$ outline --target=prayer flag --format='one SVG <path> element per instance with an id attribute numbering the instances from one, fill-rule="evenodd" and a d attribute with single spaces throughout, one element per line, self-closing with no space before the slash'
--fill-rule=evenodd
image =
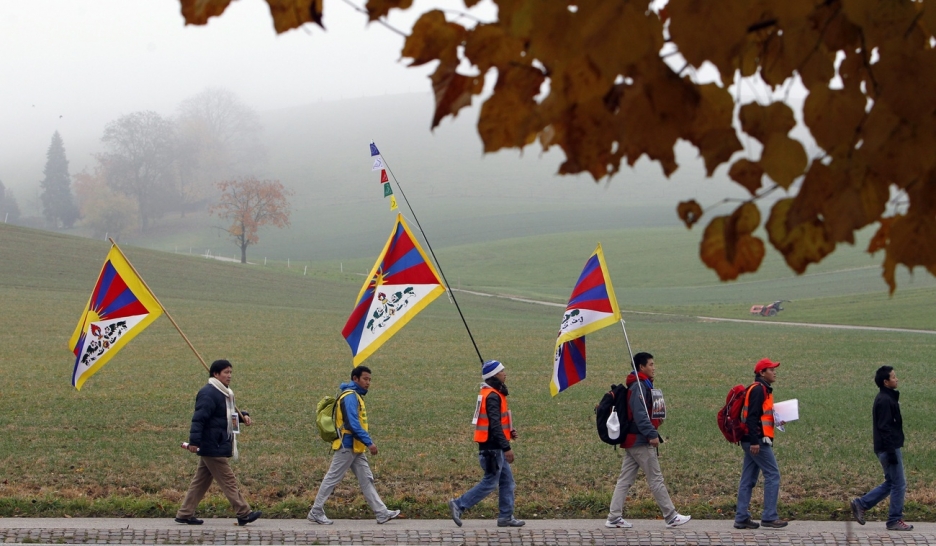
<path id="1" fill-rule="evenodd" d="M 388 176 L 385 169 L 381 169 L 380 182 L 382 183 L 386 183 L 389 181 Z"/>
<path id="2" fill-rule="evenodd" d="M 384 164 L 381 156 L 376 156 L 376 157 L 372 166 L 372 171 L 379 171 L 384 169 Z"/>
<path id="3" fill-rule="evenodd" d="M 116 245 L 112 245 L 85 310 L 69 342 L 76 357 L 71 384 L 79 391 L 87 379 L 95 373 L 127 343 L 164 312 L 156 299 Z"/>
<path id="4" fill-rule="evenodd" d="M 383 185 L 384 193 L 384 197 L 392 196 L 393 192 L 390 184 L 388 183 Z"/>
<path id="5" fill-rule="evenodd" d="M 554 369 L 550 385 L 550 391 L 553 396 L 585 378 L 585 344 L 583 336 L 620 321 L 620 311 L 608 272 L 600 242 L 587 263 L 574 288 L 563 317 L 555 348 Z M 581 338 L 581 343 L 570 343 Z"/>
<path id="6" fill-rule="evenodd" d="M 376 156 L 380 155 L 380 153 L 374 142 L 371 142 L 369 146 L 370 146 L 370 155 L 372 156 Z"/>
<path id="7" fill-rule="evenodd" d="M 445 291 L 437 273 L 409 229 L 402 216 L 398 214 L 396 224 L 382 252 L 358 295 L 354 308 L 341 333 L 352 349 L 353 365 L 357 366 L 373 353 L 417 314 L 436 298 Z"/>
<path id="8" fill-rule="evenodd" d="M 397 203 L 395 197 L 391 195 L 390 198 L 390 210 L 393 211 L 398 209 Z"/>

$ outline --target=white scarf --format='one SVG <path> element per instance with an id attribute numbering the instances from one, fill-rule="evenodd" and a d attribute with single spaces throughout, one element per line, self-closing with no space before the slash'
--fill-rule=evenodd
<path id="1" fill-rule="evenodd" d="M 233 448 L 232 457 L 236 462 L 239 457 L 237 445 L 237 435 L 233 434 L 233 421 L 231 416 L 236 412 L 234 393 L 233 390 L 227 387 L 220 381 L 213 377 L 209 379 L 209 383 L 223 394 L 225 395 L 227 423 L 227 429 L 228 437 L 232 438 L 232 444 Z"/>

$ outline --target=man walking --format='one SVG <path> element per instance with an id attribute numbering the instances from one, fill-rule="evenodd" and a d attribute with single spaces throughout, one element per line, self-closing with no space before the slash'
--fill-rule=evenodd
<path id="1" fill-rule="evenodd" d="M 737 499 L 737 508 L 734 526 L 736 529 L 779 528 L 787 526 L 788 522 L 779 518 L 777 507 L 779 494 L 780 472 L 773 452 L 774 430 L 774 403 L 772 385 L 776 380 L 776 368 L 781 364 L 763 357 L 754 367 L 755 381 L 747 390 L 741 416 L 747 427 L 748 432 L 741 440 L 741 447 L 745 452 Z M 753 489 L 761 472 L 764 476 L 764 504 L 760 525 L 751 519 L 749 509 Z"/>
<path id="2" fill-rule="evenodd" d="M 873 443 L 874 451 L 883 467 L 885 481 L 862 497 L 853 499 L 850 503 L 854 519 L 861 525 L 865 524 L 864 512 L 882 501 L 885 497 L 890 496 L 890 506 L 886 529 L 893 531 L 910 531 L 914 526 L 903 522 L 903 510 L 906 485 L 901 449 L 904 443 L 904 436 L 899 402 L 898 379 L 892 366 L 881 366 L 875 373 L 875 383 L 880 388 L 872 407 L 873 425 Z"/>
<path id="3" fill-rule="evenodd" d="M 216 481 L 229 501 L 236 515 L 238 525 L 247 525 L 260 517 L 262 512 L 252 510 L 239 491 L 236 478 L 229 464 L 229 457 L 238 458 L 235 430 L 241 414 L 245 425 L 251 425 L 251 420 L 246 412 L 240 413 L 236 408 L 234 394 L 230 387 L 232 376 L 232 364 L 226 360 L 215 360 L 209 368 L 210 377 L 207 384 L 197 393 L 187 449 L 199 455 L 199 463 L 184 500 L 175 517 L 177 524 L 201 525 L 203 520 L 193 517 L 198 505 L 210 486 L 212 480 Z"/>
<path id="4" fill-rule="evenodd" d="M 655 363 L 652 354 L 641 352 L 634 355 L 636 373 L 632 371 L 626 378 L 629 426 L 625 433 L 623 446 L 625 451 L 621 471 L 614 490 L 605 526 L 611 528 L 629 528 L 633 525 L 623 518 L 622 513 L 629 488 L 635 483 L 639 469 L 643 470 L 651 492 L 663 515 L 667 528 L 677 527 L 690 521 L 691 516 L 679 514 L 674 507 L 665 485 L 659 462 L 657 450 L 661 440 L 657 430 L 663 419 L 653 419 L 651 415 L 653 400 L 653 380 L 655 376 Z"/>
<path id="5" fill-rule="evenodd" d="M 376 491 L 374 480 L 367 458 L 367 450 L 373 455 L 378 454 L 378 448 L 369 435 L 366 409 L 363 398 L 368 392 L 371 382 L 371 370 L 365 366 L 356 366 L 351 373 L 351 381 L 342 383 L 339 388 L 341 393 L 336 404 L 336 414 L 335 423 L 340 435 L 332 444 L 333 454 L 330 467 L 324 477 L 312 506 L 306 519 L 319 524 L 330 525 L 334 522 L 327 517 L 324 511 L 324 504 L 350 468 L 357 478 L 365 500 L 374 512 L 378 524 L 383 524 L 399 516 L 400 510 L 388 510 Z"/>
<path id="6" fill-rule="evenodd" d="M 475 426 L 474 441 L 478 443 L 480 467 L 485 472 L 482 480 L 459 498 L 448 500 L 452 518 L 458 527 L 462 527 L 461 514 L 474 506 L 497 488 L 499 510 L 497 527 L 522 527 L 526 522 L 514 518 L 514 500 L 515 484 L 510 466 L 515 459 L 509 440 L 518 438 L 517 431 L 513 426 L 512 415 L 507 402 L 508 390 L 506 384 L 506 372 L 502 362 L 491 360 L 482 364 L 482 383 L 473 421 Z"/>

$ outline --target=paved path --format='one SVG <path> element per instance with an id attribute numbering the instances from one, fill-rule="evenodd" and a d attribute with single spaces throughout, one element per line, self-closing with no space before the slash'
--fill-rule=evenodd
<path id="1" fill-rule="evenodd" d="M 863 527 L 853 523 L 794 521 L 784 530 L 739 531 L 727 520 L 696 520 L 676 529 L 666 529 L 661 520 L 635 520 L 633 529 L 606 529 L 602 520 L 528 520 L 525 527 L 514 529 L 498 528 L 492 520 L 465 520 L 463 527 L 458 528 L 449 520 L 419 520 L 397 519 L 380 526 L 373 520 L 336 520 L 334 525 L 324 527 L 303 520 L 263 519 L 244 527 L 237 527 L 233 519 L 210 519 L 200 526 L 179 525 L 168 519 L 67 518 L 0 518 L 0 542 L 114 544 L 347 544 L 374 545 L 412 544 L 441 545 L 533 545 L 537 546 L 592 545 L 761 545 L 796 546 L 841 544 L 846 545 L 903 545 L 936 544 L 936 523 L 914 523 L 915 529 L 909 532 L 887 532 L 882 522 L 870 522 Z"/>

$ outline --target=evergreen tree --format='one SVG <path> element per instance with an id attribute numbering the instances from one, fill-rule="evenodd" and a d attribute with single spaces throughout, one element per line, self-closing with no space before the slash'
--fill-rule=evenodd
<path id="1" fill-rule="evenodd" d="M 20 213 L 18 204 L 10 191 L 6 189 L 1 180 L 0 182 L 0 222 L 7 223 L 12 223 L 19 219 Z"/>
<path id="2" fill-rule="evenodd" d="M 47 154 L 47 160 L 44 170 L 44 178 L 41 183 L 42 191 L 41 198 L 43 214 L 51 226 L 56 230 L 60 227 L 71 228 L 78 219 L 80 215 L 71 190 L 71 182 L 68 170 L 68 161 L 66 157 L 62 139 L 57 130 L 53 136 Z"/>

